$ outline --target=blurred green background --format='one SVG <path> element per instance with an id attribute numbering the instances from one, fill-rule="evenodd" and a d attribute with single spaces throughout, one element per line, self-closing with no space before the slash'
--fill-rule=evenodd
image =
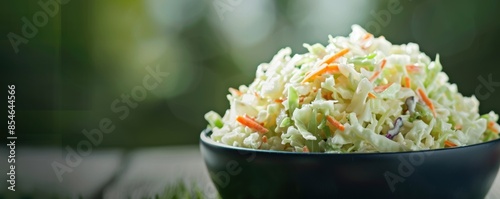
<path id="1" fill-rule="evenodd" d="M 98 128 L 101 119 L 108 117 L 116 128 L 112 133 L 104 134 L 103 141 L 98 147 L 119 147 L 128 148 L 190 144 L 197 144 L 200 131 L 207 125 L 202 116 L 211 109 L 223 114 L 228 105 L 226 98 L 227 88 L 250 83 L 254 77 L 254 72 L 258 64 L 269 61 L 280 48 L 290 46 L 295 53 L 304 53 L 303 43 L 326 43 L 328 34 L 347 36 L 352 24 L 359 24 L 378 36 L 382 35 L 395 44 L 414 42 L 420 44 L 421 50 L 433 58 L 439 53 L 446 72 L 464 95 L 474 95 L 482 84 L 478 78 L 488 79 L 490 73 L 493 81 L 500 81 L 498 48 L 500 44 L 500 1 L 494 0 L 471 1 L 465 0 L 455 1 L 411 0 L 375 1 L 368 0 L 338 1 L 315 0 L 311 1 L 231 0 L 159 0 L 125 1 L 71 0 L 60 8 L 54 17 L 48 17 L 46 25 L 39 27 L 36 35 L 27 42 L 19 45 L 19 53 L 15 52 L 7 35 L 11 32 L 21 36 L 24 17 L 33 22 L 33 15 L 42 10 L 37 0 L 10 1 L 3 1 L 2 12 L 2 85 L 16 84 L 17 133 L 22 145 L 49 146 L 73 145 L 86 138 L 81 131 Z M 129 113 L 122 121 L 123 112 L 112 111 L 111 104 L 143 86 L 143 78 L 148 75 L 147 66 L 169 74 L 133 108 L 129 107 Z M 500 91 L 483 87 L 480 94 L 491 93 L 486 97 L 481 97 L 480 111 L 484 113 L 490 110 L 500 111 Z"/>

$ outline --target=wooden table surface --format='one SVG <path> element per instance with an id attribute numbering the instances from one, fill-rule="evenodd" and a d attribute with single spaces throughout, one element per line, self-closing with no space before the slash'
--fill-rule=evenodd
<path id="1" fill-rule="evenodd" d="M 16 191 L 25 193 L 40 190 L 52 193 L 69 196 L 76 199 L 79 195 L 85 198 L 142 198 L 162 193 L 168 185 L 184 180 L 189 184 L 193 182 L 205 193 L 206 198 L 214 198 L 217 194 L 213 185 L 210 181 L 201 156 L 198 146 L 185 146 L 181 147 L 148 148 L 136 150 L 126 153 L 122 150 L 94 150 L 89 156 L 83 157 L 81 163 L 72 168 L 73 172 L 64 174 L 60 183 L 52 167 L 53 162 L 65 163 L 65 158 L 61 150 L 52 148 L 21 148 L 17 150 L 16 171 Z M 498 175 L 486 199 L 500 199 L 500 175 Z M 7 193 L 7 180 L 0 180 L 0 198 Z M 0 168 L 7 173 L 7 161 L 0 161 Z M 6 157 L 6 150 L 0 151 L 0 157 Z"/>

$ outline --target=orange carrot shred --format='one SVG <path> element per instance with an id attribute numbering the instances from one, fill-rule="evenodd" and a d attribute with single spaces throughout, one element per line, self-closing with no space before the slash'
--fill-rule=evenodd
<path id="1" fill-rule="evenodd" d="M 327 100 L 333 100 L 332 95 L 331 97 L 332 93 L 326 93 L 322 95 L 323 98 Z"/>
<path id="2" fill-rule="evenodd" d="M 317 76 L 328 72 L 339 72 L 338 65 L 334 64 L 332 64 L 335 60 L 343 56 L 349 52 L 349 49 L 342 49 L 342 50 L 326 59 L 320 66 L 321 67 L 317 70 L 312 72 L 306 73 L 306 77 L 304 79 L 301 83 L 304 83 L 308 81 L 313 79 Z"/>
<path id="3" fill-rule="evenodd" d="M 364 40 L 371 39 L 369 38 L 373 37 L 373 35 L 369 33 L 366 33 L 363 37 L 362 39 Z"/>
<path id="4" fill-rule="evenodd" d="M 251 117 L 246 114 L 245 113 L 244 117 L 249 119 L 263 126 L 263 123 L 261 123 L 257 122 L 255 118 L 253 117 Z"/>
<path id="5" fill-rule="evenodd" d="M 299 99 L 299 103 L 301 103 L 305 100 L 305 96 L 300 96 Z"/>
<path id="6" fill-rule="evenodd" d="M 260 94 L 259 96 L 258 92 L 254 92 L 254 96 L 258 98 L 260 98 Z"/>
<path id="7" fill-rule="evenodd" d="M 377 98 L 376 95 L 372 94 L 374 93 L 369 92 L 368 95 L 369 98 L 376 99 Z"/>
<path id="8" fill-rule="evenodd" d="M 237 116 L 236 120 L 241 124 L 250 128 L 258 132 L 263 134 L 268 132 L 269 130 L 267 129 L 263 126 L 247 116 Z"/>
<path id="9" fill-rule="evenodd" d="M 434 116 L 435 118 L 436 116 L 436 114 L 434 106 L 432 102 L 421 88 L 418 88 L 418 92 L 422 99 L 431 110 Z"/>
<path id="10" fill-rule="evenodd" d="M 381 69 L 379 71 L 375 71 L 373 75 L 369 78 L 369 81 L 374 82 L 372 81 L 376 80 L 385 66 L 386 62 L 386 59 L 383 59 L 381 62 L 381 66 L 380 64 Z"/>
<path id="11" fill-rule="evenodd" d="M 327 65 L 323 64 L 320 68 L 312 72 L 308 73 L 301 83 L 304 83 L 308 81 L 312 80 L 317 76 L 321 75 L 325 73 L 332 72 L 339 72 L 339 69 L 337 64 L 331 64 Z"/>
<path id="12" fill-rule="evenodd" d="M 303 152 L 308 153 L 310 152 L 307 146 L 304 146 L 303 148 Z"/>
<path id="13" fill-rule="evenodd" d="M 233 88 L 229 88 L 229 92 L 238 96 L 241 96 L 242 95 L 241 91 L 240 91 L 237 89 Z"/>
<path id="14" fill-rule="evenodd" d="M 462 125 L 458 124 L 453 127 L 457 130 L 461 130 L 462 129 Z"/>
<path id="15" fill-rule="evenodd" d="M 372 82 L 379 76 L 380 72 L 381 71 L 375 71 L 375 73 L 370 77 L 369 81 Z"/>
<path id="16" fill-rule="evenodd" d="M 499 132 L 500 131 L 496 128 L 495 127 L 495 122 L 493 121 L 489 121 L 487 126 L 489 130 L 490 130 L 494 133 L 498 134 Z"/>
<path id="17" fill-rule="evenodd" d="M 263 135 L 265 136 L 262 136 L 262 141 L 263 143 L 267 143 L 268 139 L 267 140 L 267 136 Z"/>
<path id="18" fill-rule="evenodd" d="M 383 59 L 381 62 L 381 69 L 384 69 L 386 63 L 386 59 Z"/>
<path id="19" fill-rule="evenodd" d="M 361 47 L 363 50 L 367 50 L 365 49 L 369 48 L 372 43 L 372 42 L 368 40 L 374 37 L 373 36 L 373 35 L 369 33 L 366 33 L 362 38 L 362 45 Z"/>
<path id="20" fill-rule="evenodd" d="M 416 73 L 420 71 L 418 70 L 420 70 L 418 66 L 414 65 L 408 65 L 407 64 L 406 69 L 409 73 Z"/>
<path id="21" fill-rule="evenodd" d="M 382 85 L 378 86 L 374 88 L 374 91 L 378 93 L 385 91 L 388 87 L 389 87 L 394 83 L 388 83 L 390 84 Z"/>
<path id="22" fill-rule="evenodd" d="M 405 87 L 407 88 L 411 88 L 411 80 L 407 75 L 405 78 Z"/>
<path id="23" fill-rule="evenodd" d="M 279 98 L 281 99 L 276 99 L 273 101 L 277 103 L 281 103 L 285 100 L 283 99 Z"/>
<path id="24" fill-rule="evenodd" d="M 327 67 L 326 71 L 324 72 L 329 73 L 340 73 L 339 65 L 337 64 L 329 64 Z"/>
<path id="25" fill-rule="evenodd" d="M 454 143 L 448 140 L 447 139 L 444 143 L 445 146 L 448 147 L 455 147 L 458 146 Z"/>
<path id="26" fill-rule="evenodd" d="M 338 129 L 342 131 L 346 130 L 345 129 L 344 125 L 343 125 L 338 121 L 334 118 L 331 116 L 329 115 L 325 118 L 327 118 L 327 121 Z"/>
<path id="27" fill-rule="evenodd" d="M 347 49 L 343 49 L 337 53 L 331 56 L 322 63 L 326 64 L 329 64 L 333 62 L 337 59 L 343 56 L 349 52 L 349 49 L 345 48 Z"/>

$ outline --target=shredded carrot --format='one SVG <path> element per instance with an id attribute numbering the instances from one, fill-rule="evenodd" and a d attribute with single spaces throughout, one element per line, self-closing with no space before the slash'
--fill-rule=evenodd
<path id="1" fill-rule="evenodd" d="M 409 73 L 418 73 L 420 69 L 419 68 L 418 66 L 414 65 L 408 65 L 407 64 L 406 69 Z"/>
<path id="2" fill-rule="evenodd" d="M 372 43 L 369 39 L 373 38 L 373 35 L 369 33 L 366 33 L 362 38 L 362 44 L 361 48 L 364 50 L 365 50 L 370 47 L 370 46 Z"/>
<path id="3" fill-rule="evenodd" d="M 333 100 L 332 95 L 331 97 L 332 93 L 326 93 L 322 95 L 323 98 L 329 100 Z"/>
<path id="4" fill-rule="evenodd" d="M 372 81 L 376 80 L 385 66 L 386 62 L 386 59 L 383 59 L 381 62 L 380 68 L 381 68 L 379 71 L 375 71 L 373 75 L 369 78 L 369 81 L 374 82 Z"/>
<path id="5" fill-rule="evenodd" d="M 381 67 L 380 65 L 381 69 L 384 69 L 386 63 L 386 59 L 383 59 L 381 62 Z"/>
<path id="6" fill-rule="evenodd" d="M 304 146 L 303 148 L 303 152 L 308 153 L 310 152 L 307 146 Z"/>
<path id="7" fill-rule="evenodd" d="M 325 72 L 326 73 L 338 73 L 340 72 L 339 67 L 337 64 L 330 64 L 326 67 Z"/>
<path id="8" fill-rule="evenodd" d="M 342 50 L 326 59 L 322 64 L 321 64 L 319 69 L 315 71 L 307 73 L 305 78 L 304 79 L 301 83 L 304 83 L 313 79 L 317 76 L 328 72 L 337 72 L 339 71 L 338 66 L 337 64 L 332 64 L 335 60 L 343 56 L 349 52 L 349 49 L 342 49 Z"/>
<path id="9" fill-rule="evenodd" d="M 339 72 L 339 69 L 337 64 L 331 64 L 327 65 L 323 64 L 320 68 L 312 72 L 308 73 L 301 83 L 304 83 L 308 81 L 312 80 L 317 76 L 321 75 L 325 73 L 332 72 Z"/>
<path id="10" fill-rule="evenodd" d="M 263 135 L 265 136 L 262 136 L 262 141 L 263 143 L 267 143 L 268 139 L 267 140 L 267 136 Z"/>
<path id="11" fill-rule="evenodd" d="M 457 130 L 461 130 L 462 129 L 462 125 L 458 124 L 457 125 L 456 124 L 454 128 Z"/>
<path id="12" fill-rule="evenodd" d="M 278 98 L 280 99 L 275 99 L 274 102 L 278 103 L 282 103 L 285 99 Z"/>
<path id="13" fill-rule="evenodd" d="M 369 98 L 376 99 L 377 98 L 373 93 L 369 92 L 368 95 Z"/>
<path id="14" fill-rule="evenodd" d="M 260 98 L 260 94 L 259 96 L 258 92 L 254 92 L 254 96 L 258 98 Z"/>
<path id="15" fill-rule="evenodd" d="M 405 87 L 407 88 L 411 88 L 411 80 L 407 75 L 405 78 Z"/>
<path id="16" fill-rule="evenodd" d="M 258 132 L 263 134 L 268 132 L 269 130 L 267 129 L 263 126 L 247 116 L 237 116 L 236 120 L 243 125 L 248 127 Z"/>
<path id="17" fill-rule="evenodd" d="M 420 88 L 418 88 L 418 92 L 422 99 L 431 110 L 434 116 L 435 118 L 436 116 L 436 114 L 434 106 L 432 102 L 427 96 L 424 91 Z"/>
<path id="18" fill-rule="evenodd" d="M 379 76 L 380 72 L 381 71 L 375 71 L 375 73 L 370 77 L 369 81 L 372 82 Z"/>
<path id="19" fill-rule="evenodd" d="M 304 101 L 305 97 L 306 96 L 300 96 L 299 99 L 299 103 L 302 103 Z"/>
<path id="20" fill-rule="evenodd" d="M 362 39 L 364 40 L 371 39 L 369 38 L 373 37 L 373 35 L 369 33 L 366 33 L 363 37 Z"/>
<path id="21" fill-rule="evenodd" d="M 342 131 L 346 130 L 345 129 L 344 125 L 343 125 L 338 121 L 334 118 L 331 116 L 329 115 L 325 118 L 327 118 L 327 121 L 338 129 Z"/>
<path id="22" fill-rule="evenodd" d="M 241 91 L 240 91 L 237 89 L 233 88 L 229 88 L 229 92 L 238 96 L 241 96 L 242 95 Z"/>
<path id="23" fill-rule="evenodd" d="M 374 91 L 378 93 L 385 91 L 388 87 L 389 87 L 394 83 L 389 83 L 389 84 L 378 86 L 374 88 Z"/>
<path id="24" fill-rule="evenodd" d="M 493 121 L 489 121 L 488 124 L 488 126 L 487 126 L 489 130 L 490 130 L 494 133 L 498 134 L 499 132 L 500 131 L 496 128 L 495 127 L 495 122 Z"/>
<path id="25" fill-rule="evenodd" d="M 253 117 L 251 117 L 246 114 L 245 113 L 244 117 L 249 119 L 261 125 L 262 127 L 263 125 L 263 123 L 261 123 L 257 122 L 255 118 Z"/>
<path id="26" fill-rule="evenodd" d="M 458 146 L 454 143 L 448 140 L 447 139 L 444 143 L 445 146 L 448 147 L 455 147 Z"/>
<path id="27" fill-rule="evenodd" d="M 488 121 L 488 126 L 487 124 L 488 128 L 494 127 L 495 122 L 491 121 Z"/>
<path id="28" fill-rule="evenodd" d="M 349 49 L 345 48 L 347 49 L 343 49 L 337 53 L 333 55 L 324 61 L 323 63 L 328 65 L 329 64 L 333 62 L 337 59 L 343 56 L 349 52 Z"/>

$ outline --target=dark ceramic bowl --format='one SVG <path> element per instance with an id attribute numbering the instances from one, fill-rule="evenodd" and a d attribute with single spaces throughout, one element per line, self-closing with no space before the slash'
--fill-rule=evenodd
<path id="1" fill-rule="evenodd" d="M 408 152 L 386 153 L 359 153 L 343 154 L 303 153 L 257 150 L 228 146 L 212 141 L 209 137 L 211 133 L 208 129 L 201 133 L 200 140 L 200 148 L 211 178 L 220 194 L 225 199 L 250 198 L 396 198 L 484 198 L 488 192 L 496 176 L 500 163 L 500 139 L 484 143 L 456 148 Z"/>

